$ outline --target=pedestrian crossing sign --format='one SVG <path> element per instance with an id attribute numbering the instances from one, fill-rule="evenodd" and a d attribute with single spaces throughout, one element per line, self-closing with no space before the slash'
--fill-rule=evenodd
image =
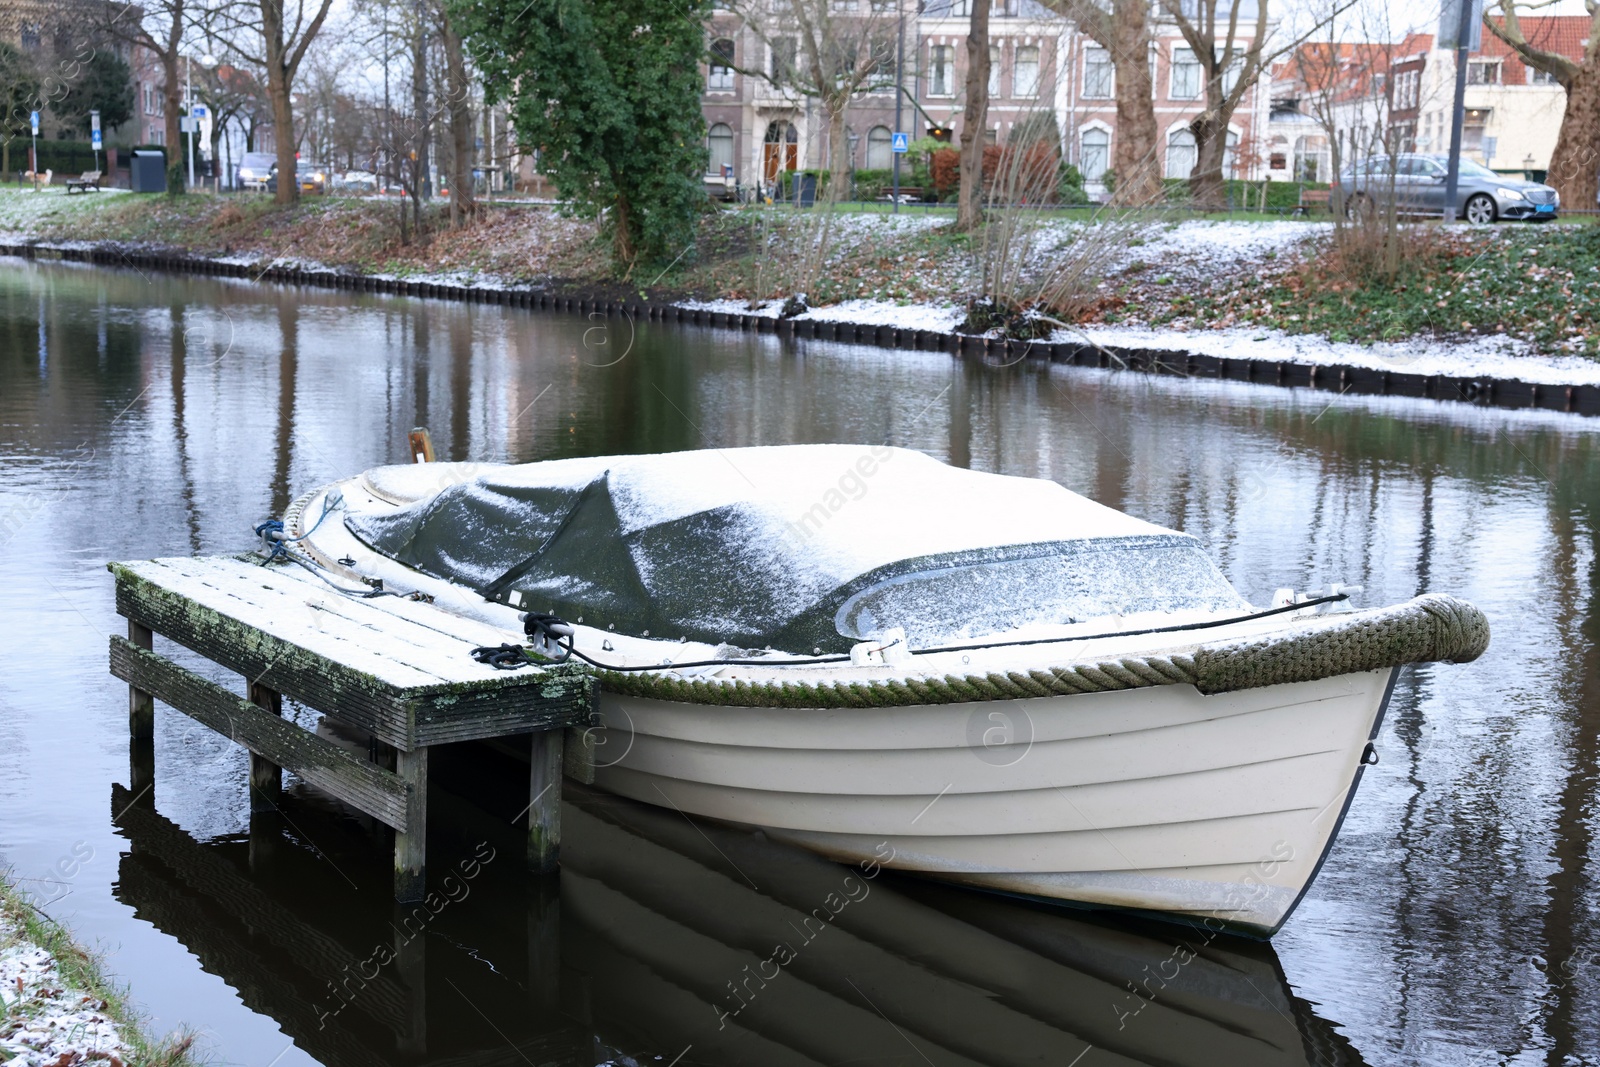
<path id="1" fill-rule="evenodd" d="M 907 153 L 909 149 L 908 135 L 904 132 L 895 132 L 892 136 L 892 151 L 895 153 Z"/>

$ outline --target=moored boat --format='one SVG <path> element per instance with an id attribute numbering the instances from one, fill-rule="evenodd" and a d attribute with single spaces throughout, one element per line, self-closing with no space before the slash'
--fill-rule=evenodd
<path id="1" fill-rule="evenodd" d="M 335 582 L 381 581 L 498 628 L 542 657 L 582 659 L 598 673 L 602 691 L 592 761 L 597 786 L 637 800 L 750 827 L 847 863 L 874 863 L 1011 894 L 1217 924 L 1260 936 L 1278 930 L 1312 881 L 1361 779 L 1398 669 L 1409 663 L 1472 660 L 1488 646 L 1488 623 L 1472 605 L 1438 594 L 1379 609 L 1352 610 L 1346 592 L 1280 597 L 1264 609 L 1246 603 L 1193 538 L 1119 513 L 1049 482 L 954 469 L 913 451 L 825 444 L 560 460 L 521 465 L 426 464 L 378 468 L 307 495 L 290 508 L 280 546 Z"/>

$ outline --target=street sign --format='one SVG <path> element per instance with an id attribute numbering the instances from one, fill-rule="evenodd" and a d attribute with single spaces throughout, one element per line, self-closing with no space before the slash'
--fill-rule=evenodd
<path id="1" fill-rule="evenodd" d="M 40 113 L 37 111 L 31 111 L 30 116 L 32 135 L 37 136 L 40 131 Z"/>
<path id="2" fill-rule="evenodd" d="M 1463 0 L 1443 0 L 1436 47 L 1452 51 L 1458 48 L 1458 36 Z M 1469 40 L 1467 46 L 1469 52 L 1476 53 L 1482 50 L 1483 0 L 1468 0 L 1471 4 Z"/>
<path id="3" fill-rule="evenodd" d="M 103 147 L 102 136 L 102 132 L 97 129 L 92 131 L 92 148 L 97 151 Z"/>
<path id="4" fill-rule="evenodd" d="M 208 116 L 208 109 L 205 105 L 199 104 L 195 104 L 190 108 L 191 114 L 194 118 L 202 120 Z"/>
<path id="5" fill-rule="evenodd" d="M 98 134 L 101 130 L 101 119 L 99 110 L 94 109 L 90 111 L 91 128 L 92 132 Z"/>
<path id="6" fill-rule="evenodd" d="M 180 132 L 185 133 L 193 133 L 196 129 L 196 123 L 194 119 L 190 117 L 180 117 Z"/>
<path id="7" fill-rule="evenodd" d="M 892 151 L 895 153 L 907 153 L 909 150 L 909 139 L 907 133 L 903 132 L 895 132 L 892 136 Z"/>

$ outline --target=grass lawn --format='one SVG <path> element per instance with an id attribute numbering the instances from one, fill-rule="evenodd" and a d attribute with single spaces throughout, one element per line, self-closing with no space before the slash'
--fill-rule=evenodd
<path id="1" fill-rule="evenodd" d="M 1543 352 L 1600 356 L 1600 229 L 1591 224 L 1475 228 L 1426 224 L 1401 232 L 1405 250 L 1393 274 L 1370 271 L 1344 261 L 1328 240 L 1305 259 L 1275 272 L 1244 277 L 1231 285 L 1174 296 L 1159 321 L 1187 320 L 1199 324 L 1259 324 L 1297 333 L 1323 334 L 1336 341 L 1396 340 L 1416 336 L 1461 336 L 1506 335 L 1526 339 Z"/>

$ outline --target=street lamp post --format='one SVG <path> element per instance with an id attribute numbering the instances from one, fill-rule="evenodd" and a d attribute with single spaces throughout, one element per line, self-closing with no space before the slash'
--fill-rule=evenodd
<path id="1" fill-rule="evenodd" d="M 194 138 L 197 124 L 194 108 L 192 77 L 192 60 L 185 54 L 185 120 L 187 125 L 188 145 L 188 185 L 192 188 L 195 184 Z M 219 61 L 209 53 L 199 58 L 204 69 L 212 70 Z"/>
<path id="2" fill-rule="evenodd" d="M 185 54 L 185 113 L 184 117 L 187 129 L 188 165 L 188 187 L 192 188 L 195 183 L 194 160 L 194 127 L 192 89 L 192 60 Z"/>

